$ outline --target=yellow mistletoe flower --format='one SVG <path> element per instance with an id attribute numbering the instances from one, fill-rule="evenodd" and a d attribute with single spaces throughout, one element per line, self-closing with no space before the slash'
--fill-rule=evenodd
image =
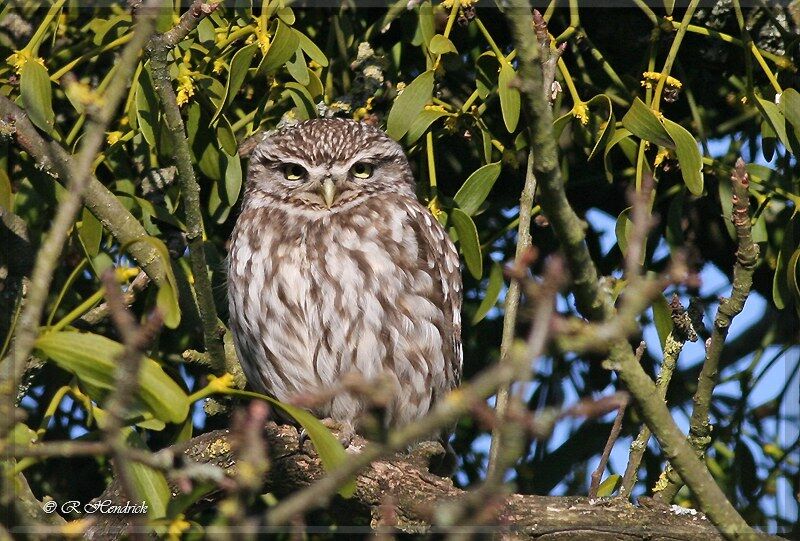
<path id="1" fill-rule="evenodd" d="M 118 131 L 107 132 L 107 142 L 109 145 L 113 145 L 119 141 L 122 137 L 124 132 Z"/>
<path id="2" fill-rule="evenodd" d="M 170 524 L 167 532 L 169 541 L 179 541 L 182 537 L 183 532 L 187 531 L 191 526 L 189 522 L 185 520 L 184 515 L 180 514 L 175 520 L 173 520 Z"/>
<path id="3" fill-rule="evenodd" d="M 178 83 L 177 102 L 179 106 L 185 105 L 194 94 L 193 81 L 189 75 L 180 75 L 178 78 Z"/>
<path id="4" fill-rule="evenodd" d="M 643 87 L 651 88 L 661 80 L 662 74 L 658 72 L 648 72 L 643 72 L 643 79 L 641 83 Z M 675 78 L 670 76 L 666 76 L 665 82 L 667 86 L 676 89 L 682 88 L 682 84 L 679 80 Z"/>
<path id="5" fill-rule="evenodd" d="M 212 71 L 217 74 L 221 74 L 225 68 L 226 64 L 226 63 L 223 59 L 219 58 L 214 60 L 213 67 Z"/>
<path id="6" fill-rule="evenodd" d="M 576 103 L 571 111 L 574 117 L 580 120 L 581 124 L 585 125 L 588 124 L 589 119 L 588 116 L 588 107 L 585 102 Z"/>
<path id="7" fill-rule="evenodd" d="M 24 49 L 16 52 L 8 57 L 7 62 L 13 66 L 14 66 L 16 74 L 20 74 L 23 66 L 29 61 L 34 60 L 44 67 L 44 60 L 40 57 L 32 57 L 29 52 Z"/>
<path id="8" fill-rule="evenodd" d="M 664 160 L 668 158 L 670 153 L 667 148 L 660 148 L 654 160 L 654 167 L 657 167 L 662 164 Z"/>

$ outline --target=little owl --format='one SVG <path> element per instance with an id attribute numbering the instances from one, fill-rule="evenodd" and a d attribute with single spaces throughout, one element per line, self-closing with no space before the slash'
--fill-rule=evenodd
<path id="1" fill-rule="evenodd" d="M 368 382 L 387 373 L 394 376 L 394 393 L 384 412 L 385 427 L 402 426 L 426 414 L 437 400 L 460 383 L 462 357 L 460 312 L 462 292 L 458 254 L 443 227 L 415 197 L 415 183 L 402 147 L 377 128 L 346 119 L 315 119 L 280 129 L 262 142 L 252 153 L 241 212 L 232 235 L 228 274 L 230 325 L 245 374 L 252 388 L 286 402 L 292 396 L 336 387 L 344 375 L 355 372 Z M 330 419 L 341 428 L 344 441 L 353 434 L 365 405 L 363 398 L 343 391 L 313 410 L 316 416 Z"/>

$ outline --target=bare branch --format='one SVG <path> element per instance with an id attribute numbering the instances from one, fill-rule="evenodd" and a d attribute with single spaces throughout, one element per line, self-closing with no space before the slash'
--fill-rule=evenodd
<path id="1" fill-rule="evenodd" d="M 569 267 L 575 274 L 572 287 L 579 310 L 591 320 L 609 320 L 615 314 L 612 299 L 601 287 L 597 271 L 589 253 L 580 221 L 568 202 L 560 174 L 557 145 L 552 135 L 552 115 L 542 89 L 542 72 L 539 49 L 529 29 L 528 13 L 530 9 L 528 0 L 511 0 L 506 16 L 517 44 L 523 101 L 531 121 L 529 127 L 535 158 L 535 167 L 541 191 L 540 203 L 569 262 Z M 726 536 L 737 539 L 755 534 L 726 498 L 704 464 L 700 462 L 673 419 L 666 405 L 658 397 L 655 385 L 636 360 L 627 341 L 618 340 L 611 346 L 608 365 L 617 371 L 633 396 L 649 428 L 654 432 L 664 452 L 690 487 L 703 509 Z"/>
<path id="2" fill-rule="evenodd" d="M 179 23 L 166 33 L 153 35 L 146 47 L 150 59 L 154 86 L 163 110 L 166 127 L 174 148 L 177 171 L 184 207 L 187 230 L 186 234 L 189 247 L 189 257 L 199 310 L 201 316 L 205 346 L 217 373 L 227 370 L 226 357 L 222 340 L 224 329 L 218 320 L 205 256 L 203 219 L 200 204 L 200 189 L 195 176 L 186 132 L 169 71 L 168 55 L 172 48 L 199 24 L 201 20 L 215 9 L 218 4 L 210 4 L 196 0 L 182 16 Z M 234 373 L 236 369 L 230 368 L 227 372 Z"/>
<path id="3" fill-rule="evenodd" d="M 733 272 L 732 289 L 731 296 L 720 301 L 711 335 L 707 342 L 706 355 L 698 381 L 697 389 L 693 398 L 694 406 L 690 424 L 689 439 L 698 456 L 703 455 L 711 440 L 711 426 L 709 417 L 712 395 L 719 377 L 719 362 L 732 321 L 743 309 L 753 283 L 753 276 L 759 256 L 759 247 L 752 239 L 749 205 L 749 177 L 743 160 L 739 157 L 731 177 L 733 189 L 732 202 L 732 220 L 737 236 L 738 244 Z M 667 468 L 656 489 L 656 497 L 664 502 L 671 502 L 682 485 L 679 477 L 671 473 Z"/>

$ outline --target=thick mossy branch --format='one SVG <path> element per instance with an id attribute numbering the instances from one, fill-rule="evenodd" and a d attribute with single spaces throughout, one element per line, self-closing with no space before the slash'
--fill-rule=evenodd
<path id="1" fill-rule="evenodd" d="M 125 208 L 117 197 L 92 174 L 87 177 L 87 184 L 84 194 L 84 204 L 98 219 L 107 231 L 111 233 L 120 245 L 128 245 L 128 251 L 136 260 L 138 264 L 153 281 L 160 285 L 164 275 L 163 262 L 155 248 L 148 242 L 140 242 L 149 236 L 139 221 Z M 30 121 L 25 112 L 4 96 L 0 95 L 0 116 L 13 125 L 15 138 L 20 147 L 28 153 L 42 169 L 66 183 L 76 171 L 75 157 L 67 152 L 58 143 L 39 133 Z"/>
<path id="2" fill-rule="evenodd" d="M 494 527 L 498 534 L 514 534 L 523 538 L 566 538 L 580 540 L 613 539 L 643 540 L 648 539 L 708 541 L 722 539 L 710 523 L 700 515 L 678 512 L 667 506 L 636 507 L 622 500 L 604 500 L 592 501 L 587 498 L 511 495 L 499 497 L 489 513 L 493 526 L 482 526 L 481 531 Z M 470 493 L 455 488 L 450 480 L 430 474 L 427 469 L 432 450 L 428 444 L 413 448 L 410 453 L 404 453 L 374 462 L 357 476 L 355 495 L 347 500 L 337 497 L 331 502 L 330 514 L 340 527 L 355 528 L 367 535 L 375 525 L 388 497 L 394 504 L 396 518 L 392 526 L 401 532 L 418 533 L 429 531 L 432 527 L 452 528 L 447 510 L 469 498 Z M 268 423 L 264 434 L 271 464 L 262 492 L 271 492 L 280 498 L 318 482 L 326 475 L 319 459 L 308 442 L 301 449 L 295 428 Z M 200 436 L 182 445 L 186 463 L 210 464 L 223 469 L 231 476 L 236 476 L 238 462 L 229 431 L 215 431 Z M 121 538 L 129 525 L 129 516 L 100 515 L 84 534 L 89 539 Z M 112 484 L 97 500 L 115 500 L 120 496 L 118 484 Z M 203 505 L 217 503 L 226 497 L 224 492 L 214 492 L 204 498 Z M 352 441 L 353 450 L 365 449 L 371 445 L 359 436 Z M 281 527 L 277 530 L 261 525 L 260 533 L 292 531 L 292 527 Z"/>
<path id="3" fill-rule="evenodd" d="M 560 173 L 557 144 L 552 132 L 552 116 L 542 86 L 543 77 L 538 44 L 532 26 L 528 0 L 511 0 L 506 16 L 517 46 L 520 62 L 519 73 L 524 105 L 530 119 L 530 138 L 535 158 L 535 169 L 540 188 L 540 203 L 554 230 L 573 274 L 572 286 L 578 309 L 591 320 L 608 320 L 615 316 L 611 296 L 601 289 L 598 273 L 589 253 L 582 224 L 568 202 Z M 703 509 L 724 535 L 732 539 L 749 538 L 756 535 L 727 499 L 675 423 L 665 403 L 660 398 L 654 382 L 637 362 L 629 344 L 622 338 L 612 344 L 609 351 L 609 365 L 617 371 L 633 396 L 648 427 L 655 435 L 664 453 L 690 488 Z"/>

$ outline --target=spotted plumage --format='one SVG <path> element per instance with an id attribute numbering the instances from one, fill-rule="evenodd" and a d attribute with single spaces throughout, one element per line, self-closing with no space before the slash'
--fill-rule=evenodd
<path id="1" fill-rule="evenodd" d="M 370 381 L 386 373 L 396 376 L 394 397 L 385 411 L 387 427 L 403 425 L 423 416 L 443 394 L 459 385 L 462 361 L 460 311 L 462 294 L 458 255 L 445 230 L 415 198 L 414 181 L 402 148 L 374 126 L 343 119 L 319 119 L 281 129 L 262 141 L 251 157 L 243 205 L 232 236 L 228 277 L 230 324 L 244 371 L 252 388 L 283 400 L 317 389 L 335 387 L 344 375 L 354 371 Z M 364 407 L 362 398 L 341 392 L 313 411 L 352 429 Z"/>

